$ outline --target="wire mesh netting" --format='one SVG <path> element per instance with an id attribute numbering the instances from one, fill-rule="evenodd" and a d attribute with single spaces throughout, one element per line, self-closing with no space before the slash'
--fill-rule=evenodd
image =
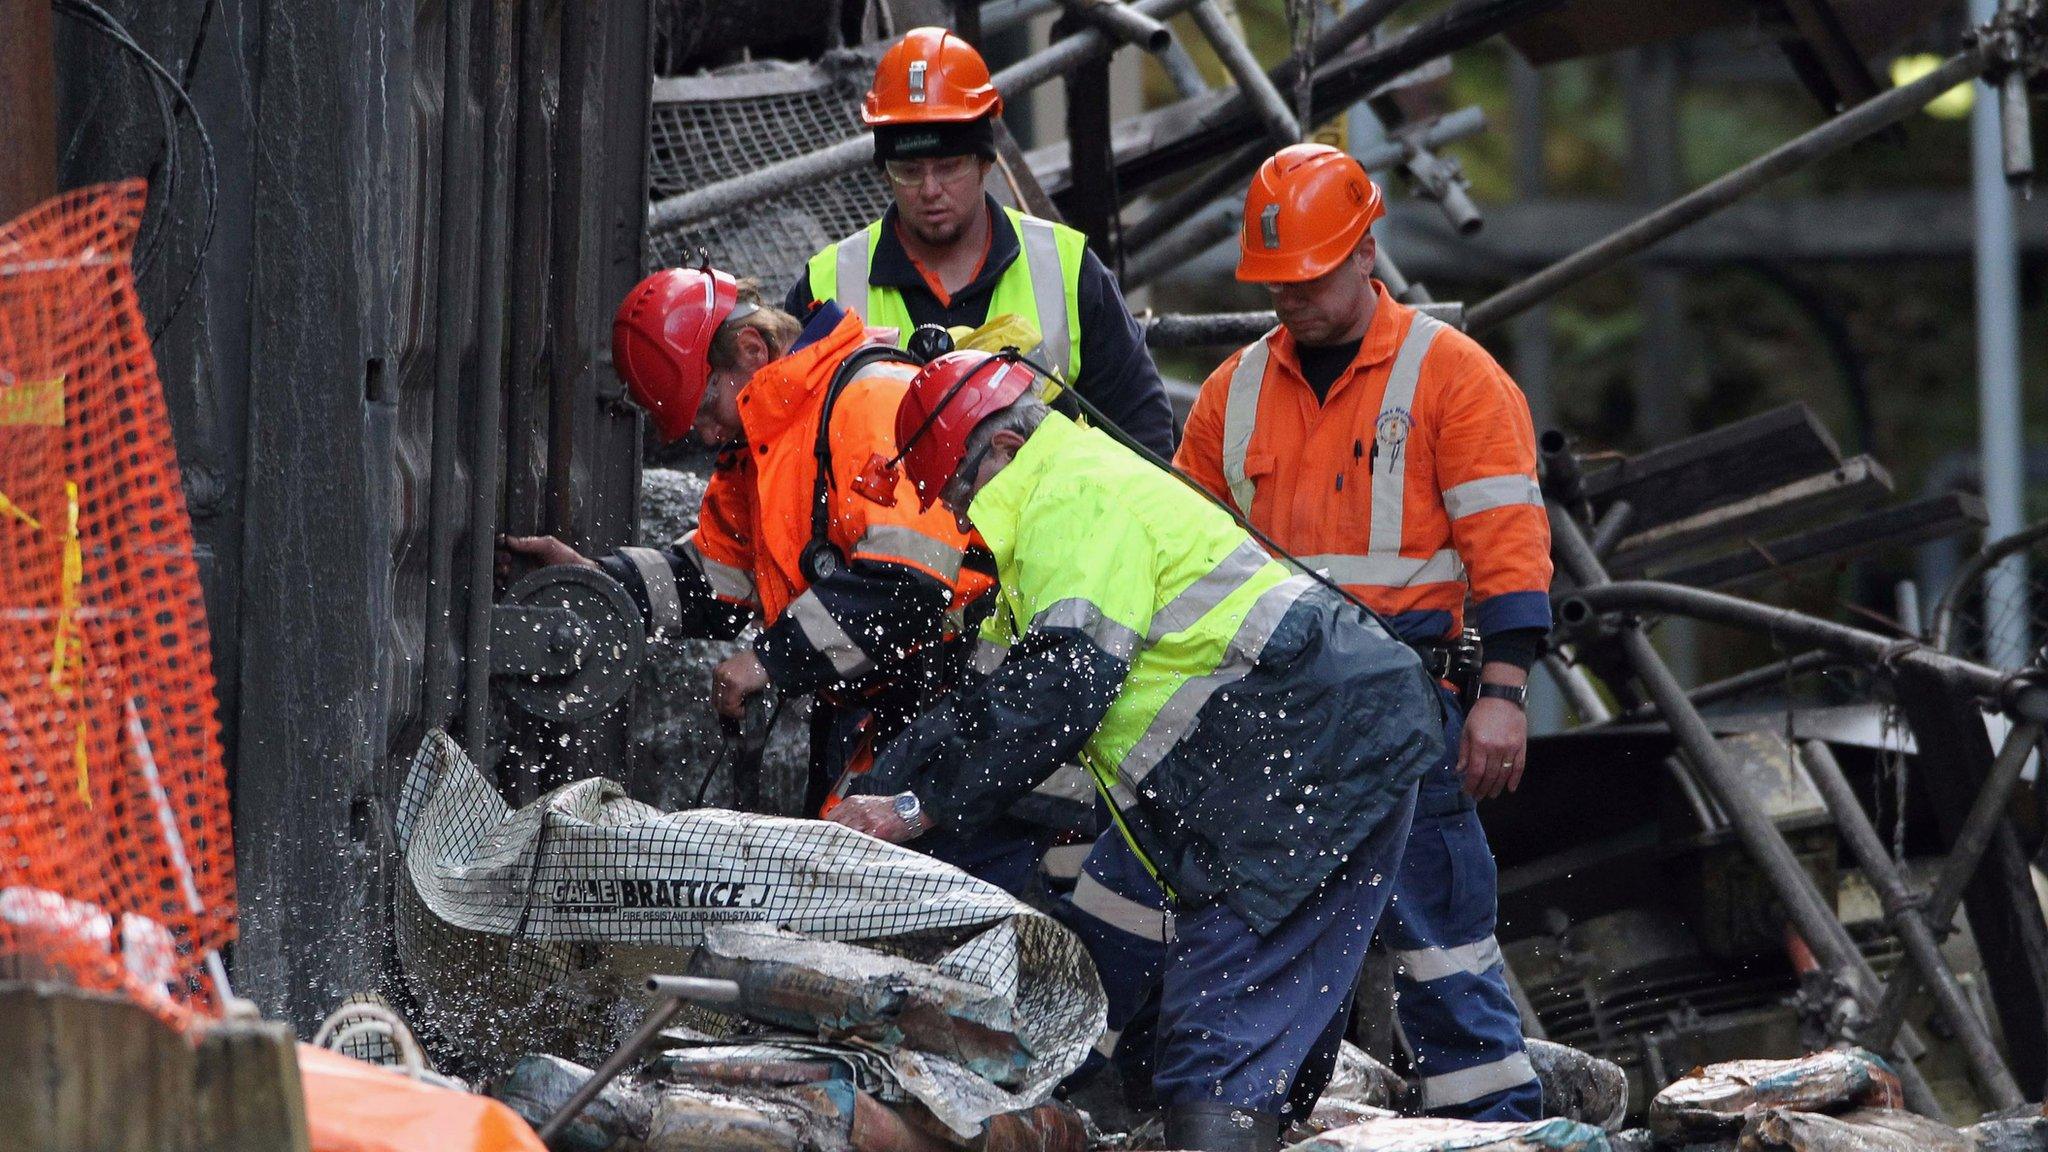
<path id="1" fill-rule="evenodd" d="M 2042 521 L 1999 541 L 1993 541 L 1962 569 L 1936 606 L 1932 623 L 1938 644 L 1948 653 L 1998 667 L 2011 668 L 2044 664 L 2044 644 L 2048 644 L 2048 521 Z"/>
<path id="2" fill-rule="evenodd" d="M 814 65 L 761 64 L 694 77 L 663 79 L 655 85 L 650 121 L 649 172 L 653 197 L 660 199 L 730 180 L 780 161 L 796 158 L 866 132 L 858 110 L 876 59 L 860 51 L 833 52 Z M 810 255 L 876 220 L 890 202 L 887 187 L 871 166 L 751 204 L 727 215 L 674 228 L 648 231 L 648 269 L 693 262 L 701 248 L 717 266 L 761 280 L 775 295 L 791 284 Z"/>
<path id="3" fill-rule="evenodd" d="M 228 799 L 222 767 L 209 635 L 170 422 L 134 285 L 131 257 L 148 190 L 141 181 L 66 193 L 0 228 L 0 557 L 0 956 L 8 975 L 60 979 L 129 996 L 177 1023 L 213 1003 L 217 989 L 204 978 L 206 957 L 233 936 L 234 898 Z"/>
<path id="4" fill-rule="evenodd" d="M 616 783 L 596 777 L 565 786 L 524 807 L 512 810 L 450 738 L 435 730 L 424 741 L 405 783 L 397 826 L 404 859 L 398 890 L 397 953 L 425 1024 L 457 1033 L 471 1059 L 506 1064 L 524 1052 L 580 1053 L 591 1039 L 621 1033 L 637 1003 L 632 991 L 644 972 L 691 972 L 693 950 L 737 947 L 744 935 L 782 930 L 907 958 L 979 991 L 1032 1058 L 1012 1082 L 996 1083 L 954 1057 L 909 1046 L 890 1048 L 887 1062 L 902 1087 L 957 1130 L 970 1131 L 988 1117 L 1041 1102 L 1084 1058 L 1102 1032 L 1105 1002 L 1093 965 L 1075 937 L 1055 921 L 956 868 L 835 824 L 705 808 L 666 813 L 628 799 Z M 794 959 L 795 942 L 754 940 L 754 945 Z"/>

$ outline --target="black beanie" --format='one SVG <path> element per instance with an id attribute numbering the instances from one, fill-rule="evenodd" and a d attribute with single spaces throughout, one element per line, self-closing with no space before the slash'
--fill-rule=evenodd
<path id="1" fill-rule="evenodd" d="M 973 155 L 993 161 L 996 151 L 992 118 L 985 117 L 974 121 L 876 125 L 873 129 L 876 160 L 880 162 L 899 159 L 909 160 Z"/>

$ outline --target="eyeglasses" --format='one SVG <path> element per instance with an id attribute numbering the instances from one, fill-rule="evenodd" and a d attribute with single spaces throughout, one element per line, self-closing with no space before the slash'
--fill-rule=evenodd
<path id="1" fill-rule="evenodd" d="M 926 160 L 891 160 L 883 162 L 884 171 L 891 183 L 904 188 L 921 187 L 929 178 L 944 186 L 959 182 L 971 174 L 979 178 L 979 158 L 970 154 Z"/>

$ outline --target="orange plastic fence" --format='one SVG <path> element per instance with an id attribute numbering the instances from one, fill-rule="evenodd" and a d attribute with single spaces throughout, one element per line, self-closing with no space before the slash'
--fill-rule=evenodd
<path id="1" fill-rule="evenodd" d="M 234 910 L 231 834 L 206 620 L 169 417 L 133 284 L 131 255 L 145 205 L 146 186 L 135 181 L 66 193 L 0 228 L 0 958 L 17 973 L 60 976 L 87 987 L 125 992 L 177 1022 L 214 1006 L 215 990 L 205 977 L 204 956 L 232 939 Z"/>

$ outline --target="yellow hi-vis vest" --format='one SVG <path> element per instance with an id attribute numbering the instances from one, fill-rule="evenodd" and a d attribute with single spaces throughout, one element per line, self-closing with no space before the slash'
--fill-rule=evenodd
<path id="1" fill-rule="evenodd" d="M 990 318 L 1012 313 L 1030 319 L 1043 335 L 1038 358 L 1072 382 L 1078 379 L 1081 368 L 1078 296 L 1078 282 L 1086 244 L 1085 235 L 1071 228 L 1003 208 L 1004 217 L 1016 232 L 1020 253 L 998 280 L 987 310 Z M 815 299 L 836 301 L 841 307 L 857 313 L 871 326 L 897 328 L 900 343 L 906 343 L 916 327 L 900 289 L 868 283 L 873 256 L 881 237 L 882 220 L 877 222 L 814 255 L 808 263 L 809 286 Z M 1041 306 L 1057 297 L 1061 306 Z"/>

